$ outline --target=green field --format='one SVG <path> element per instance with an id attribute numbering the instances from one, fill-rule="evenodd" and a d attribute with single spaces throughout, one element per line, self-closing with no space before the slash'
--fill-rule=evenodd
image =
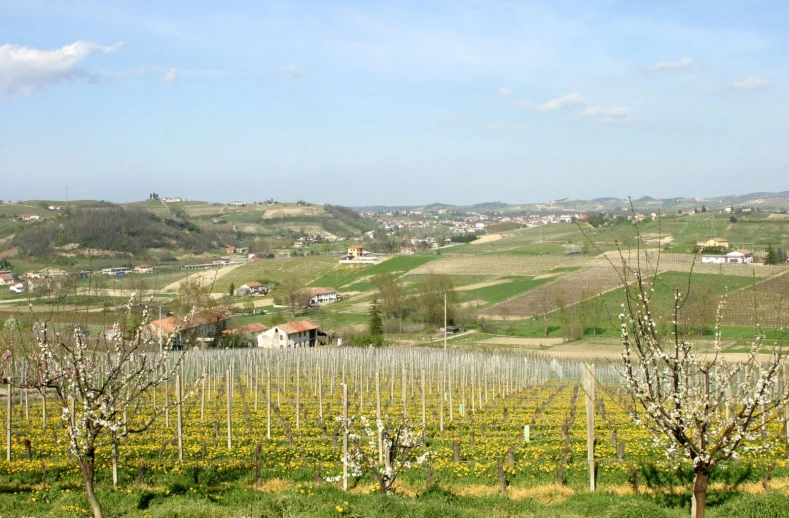
<path id="1" fill-rule="evenodd" d="M 396 256 L 375 265 L 365 266 L 340 265 L 319 278 L 312 281 L 310 286 L 320 286 L 331 287 L 339 290 L 346 289 L 354 291 L 366 291 L 373 288 L 370 279 L 375 275 L 381 273 L 392 273 L 401 274 L 406 273 L 435 259 L 437 256 L 427 255 L 414 255 L 410 256 Z"/>
<path id="2" fill-rule="evenodd" d="M 212 291 L 224 293 L 228 291 L 231 283 L 237 287 L 247 282 L 265 280 L 269 280 L 279 284 L 284 277 L 293 271 L 307 283 L 324 275 L 338 264 L 336 257 L 316 256 L 304 257 L 260 260 L 247 263 L 236 268 L 231 272 L 218 279 L 214 284 Z"/>

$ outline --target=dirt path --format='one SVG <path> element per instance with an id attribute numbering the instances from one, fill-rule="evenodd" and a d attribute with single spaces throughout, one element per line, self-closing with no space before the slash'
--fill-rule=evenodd
<path id="1" fill-rule="evenodd" d="M 472 245 L 484 244 L 496 241 L 502 239 L 502 236 L 499 234 L 487 234 L 471 242 Z"/>
<path id="2" fill-rule="evenodd" d="M 505 279 L 495 279 L 493 280 L 480 282 L 478 283 L 466 285 L 455 288 L 456 291 L 465 291 L 474 290 L 487 287 L 501 284 L 505 284 L 511 282 L 511 280 Z"/>
<path id="3" fill-rule="evenodd" d="M 199 282 L 201 286 L 208 286 L 220 278 L 226 275 L 243 264 L 225 266 L 217 269 L 198 271 L 185 278 L 174 282 L 164 287 L 161 291 L 165 292 L 170 291 L 176 291 L 185 280 L 190 280 Z"/>

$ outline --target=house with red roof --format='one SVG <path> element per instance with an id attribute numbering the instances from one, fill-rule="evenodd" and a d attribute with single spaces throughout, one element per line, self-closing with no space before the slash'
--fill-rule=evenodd
<path id="1" fill-rule="evenodd" d="M 223 311 L 207 311 L 185 317 L 170 316 L 160 319 L 151 321 L 148 326 L 148 338 L 154 342 L 159 341 L 164 344 L 171 343 L 173 349 L 180 349 L 185 346 L 212 343 L 217 335 L 225 329 L 227 316 Z"/>
<path id="2" fill-rule="evenodd" d="M 261 348 L 270 348 L 313 347 L 318 345 L 318 338 L 320 334 L 319 328 L 317 324 L 309 319 L 277 325 L 257 335 L 257 346 Z"/>
<path id="3" fill-rule="evenodd" d="M 244 284 L 235 289 L 233 293 L 235 297 L 241 297 L 257 295 L 264 295 L 268 294 L 268 288 L 262 284 L 258 282 L 252 281 Z"/>
<path id="4" fill-rule="evenodd" d="M 308 290 L 309 300 L 308 304 L 311 306 L 317 306 L 332 303 L 338 301 L 338 296 L 337 292 L 334 288 L 322 287 L 317 287 Z"/>

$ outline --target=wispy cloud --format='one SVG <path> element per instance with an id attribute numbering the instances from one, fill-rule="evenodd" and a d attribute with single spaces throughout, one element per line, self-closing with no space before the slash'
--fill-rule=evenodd
<path id="1" fill-rule="evenodd" d="M 766 88 L 772 85 L 766 80 L 751 76 L 739 81 L 735 81 L 730 84 L 730 88 L 734 91 L 743 92 L 748 91 L 752 91 Z"/>
<path id="2" fill-rule="evenodd" d="M 527 108 L 531 107 L 534 104 L 529 100 L 519 100 L 515 103 L 518 107 Z"/>
<path id="3" fill-rule="evenodd" d="M 641 121 L 642 117 L 636 115 L 627 107 L 615 107 L 605 108 L 597 106 L 589 106 L 580 114 L 585 117 L 596 117 L 599 122 L 604 123 L 633 122 Z"/>
<path id="4" fill-rule="evenodd" d="M 162 79 L 165 83 L 174 84 L 178 82 L 180 78 L 178 70 L 174 67 L 171 67 Z"/>
<path id="5" fill-rule="evenodd" d="M 690 68 L 693 66 L 693 62 L 692 58 L 687 57 L 674 61 L 662 61 L 652 65 L 646 65 L 641 68 L 647 71 L 670 71 L 685 70 Z"/>
<path id="6" fill-rule="evenodd" d="M 537 106 L 536 110 L 543 112 L 554 111 L 585 105 L 587 100 L 579 92 L 574 92 L 555 99 L 552 99 L 543 104 Z"/>
<path id="7" fill-rule="evenodd" d="M 513 93 L 512 92 L 509 88 L 503 87 L 502 86 L 499 90 L 499 94 L 502 96 L 509 96 Z"/>
<path id="8" fill-rule="evenodd" d="M 298 80 L 307 77 L 307 74 L 301 71 L 299 65 L 284 65 L 279 68 L 276 72 L 271 75 L 272 78 L 276 80 L 286 81 L 289 80 Z"/>
<path id="9" fill-rule="evenodd" d="M 122 46 L 122 42 L 106 46 L 87 41 L 79 41 L 53 50 L 44 50 L 16 45 L 6 44 L 0 46 L 0 91 L 12 96 L 19 95 L 27 96 L 45 87 L 52 86 L 64 81 L 81 78 L 94 79 L 96 73 L 76 67 L 79 63 L 93 53 L 111 53 L 117 51 Z"/>

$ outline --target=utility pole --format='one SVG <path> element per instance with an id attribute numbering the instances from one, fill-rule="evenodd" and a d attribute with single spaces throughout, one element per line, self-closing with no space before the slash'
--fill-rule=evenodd
<path id="1" fill-rule="evenodd" d="M 443 327 L 444 335 L 443 339 L 444 341 L 444 349 L 446 352 L 447 348 L 447 296 L 445 292 L 444 297 L 444 329 Z"/>

